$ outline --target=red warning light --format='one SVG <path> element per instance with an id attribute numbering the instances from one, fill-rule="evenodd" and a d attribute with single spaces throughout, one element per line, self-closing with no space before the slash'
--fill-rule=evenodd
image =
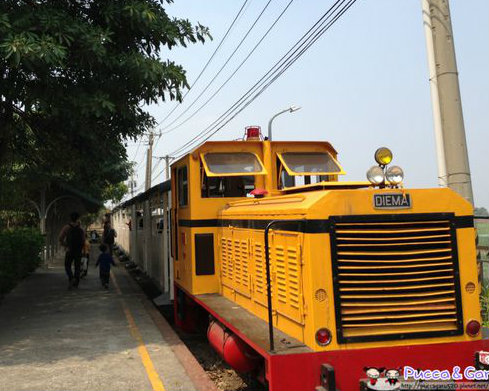
<path id="1" fill-rule="evenodd" d="M 245 128 L 246 134 L 246 140 L 249 141 L 259 141 L 261 138 L 261 128 L 258 126 L 249 126 Z"/>

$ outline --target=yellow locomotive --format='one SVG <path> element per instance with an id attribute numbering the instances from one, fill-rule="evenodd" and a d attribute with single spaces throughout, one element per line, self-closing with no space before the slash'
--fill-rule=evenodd
<path id="1" fill-rule="evenodd" d="M 471 205 L 450 189 L 403 189 L 402 169 L 389 165 L 393 155 L 384 147 L 376 152 L 377 166 L 372 167 L 365 182 L 343 182 L 338 179 L 344 172 L 337 160 L 337 152 L 328 142 L 287 142 L 260 140 L 258 128 L 249 128 L 247 141 L 207 142 L 172 164 L 172 248 L 175 290 L 175 315 L 178 326 L 191 328 L 197 313 L 204 311 L 211 317 L 208 333 L 210 342 L 228 362 L 239 370 L 257 372 L 268 384 L 270 390 L 348 390 L 371 386 L 361 380 L 369 377 L 367 368 L 390 368 L 401 373 L 404 366 L 427 369 L 444 369 L 474 365 L 474 354 L 482 350 L 473 212 Z"/>

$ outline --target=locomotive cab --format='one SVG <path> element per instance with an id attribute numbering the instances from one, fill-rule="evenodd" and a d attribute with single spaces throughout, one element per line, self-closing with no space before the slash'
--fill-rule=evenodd
<path id="1" fill-rule="evenodd" d="M 174 260 L 174 275 L 176 283 L 188 292 L 193 294 L 219 292 L 219 265 L 216 261 L 216 242 L 218 223 L 216 219 L 218 212 L 230 202 L 247 198 L 254 188 L 265 188 L 265 177 L 268 173 L 263 162 L 263 152 L 262 143 L 258 141 L 246 142 L 208 142 L 176 162 L 172 166 L 173 227 L 172 240 L 172 248 Z"/>

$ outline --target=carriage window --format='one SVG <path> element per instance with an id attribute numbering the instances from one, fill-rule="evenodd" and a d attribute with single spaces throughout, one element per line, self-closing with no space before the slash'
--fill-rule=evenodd
<path id="1" fill-rule="evenodd" d="M 255 154 L 247 152 L 240 152 L 236 153 L 207 153 L 201 156 L 205 171 L 208 177 L 232 176 L 253 175 L 265 175 L 266 173 L 262 163 Z"/>
<path id="2" fill-rule="evenodd" d="M 178 179 L 178 198 L 179 206 L 184 206 L 188 205 L 188 179 L 187 166 L 178 169 L 177 175 Z"/>
<path id="3" fill-rule="evenodd" d="M 288 174 L 293 176 L 300 175 L 316 175 L 339 174 L 344 174 L 338 162 L 328 153 L 324 152 L 286 152 L 277 154 Z"/>

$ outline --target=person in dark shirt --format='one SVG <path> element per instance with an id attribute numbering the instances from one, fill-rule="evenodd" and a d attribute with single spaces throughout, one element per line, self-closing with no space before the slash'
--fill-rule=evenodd
<path id="1" fill-rule="evenodd" d="M 82 253 L 82 249 L 85 241 L 85 234 L 80 225 L 80 215 L 76 212 L 72 212 L 70 216 L 70 222 L 62 228 L 58 238 L 60 243 L 65 249 L 65 270 L 69 280 L 69 284 L 68 289 L 77 288 L 80 280 L 80 269 Z M 72 268 L 74 262 L 74 275 Z"/>
<path id="2" fill-rule="evenodd" d="M 101 252 L 97 260 L 95 267 L 99 266 L 99 274 L 102 285 L 107 290 L 109 285 L 110 271 L 111 265 L 116 266 L 112 257 L 109 253 L 107 253 L 108 248 L 106 244 L 101 244 L 99 248 Z"/>

